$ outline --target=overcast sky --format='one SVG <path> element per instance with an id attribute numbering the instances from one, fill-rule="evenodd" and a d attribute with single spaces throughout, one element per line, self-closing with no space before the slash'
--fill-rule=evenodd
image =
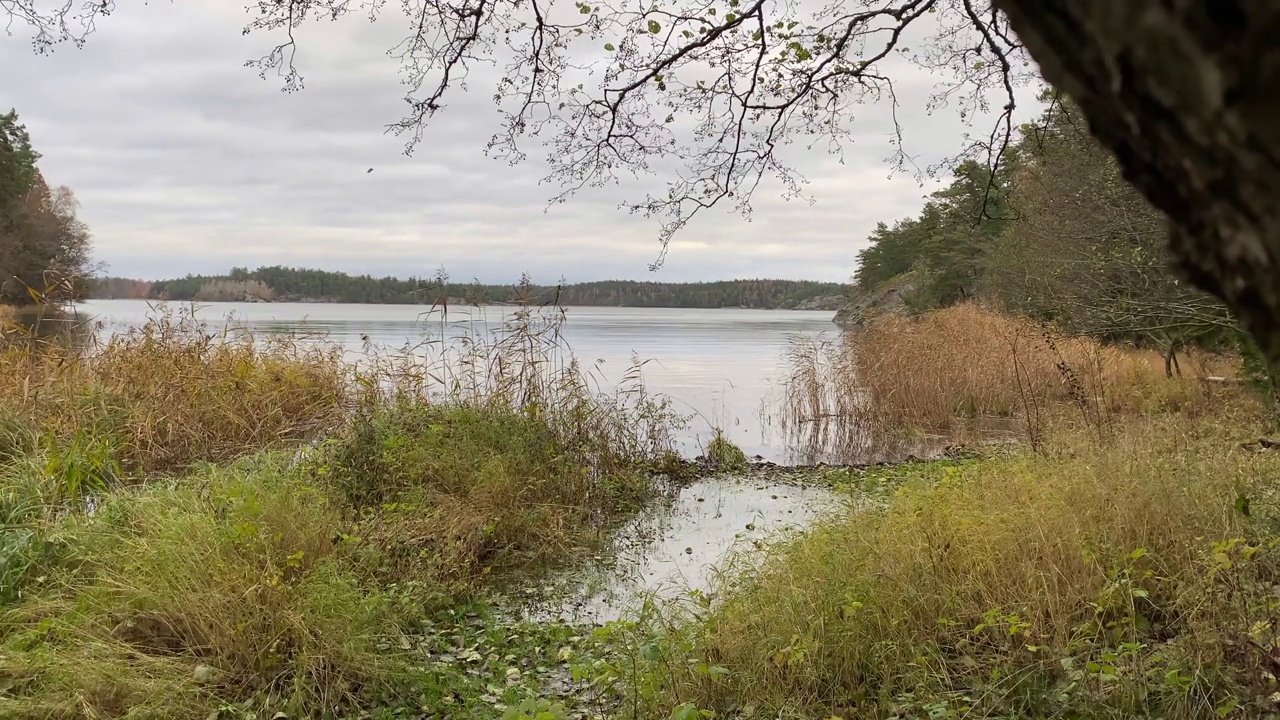
<path id="1" fill-rule="evenodd" d="M 397 65 L 385 52 L 401 35 L 400 17 L 372 26 L 358 17 L 306 27 L 297 61 L 306 78 L 306 90 L 290 95 L 243 64 L 273 44 L 267 36 L 241 36 L 245 16 L 241 0 L 189 0 L 179 3 L 123 3 L 80 51 L 68 45 L 47 56 L 34 56 L 21 27 L 0 40 L 0 110 L 15 107 L 43 158 L 39 164 L 50 184 L 71 186 L 94 235 L 96 256 L 112 275 L 151 278 L 278 264 L 402 276 L 431 274 L 442 266 L 456 279 L 511 283 L 525 270 L 542 282 L 619 278 L 685 280 L 773 277 L 845 280 L 854 272 L 857 254 L 877 221 L 891 221 L 917 211 L 928 190 L 907 174 L 890 177 L 889 108 L 869 106 L 855 122 L 856 138 L 841 164 L 821 152 L 793 152 L 815 204 L 782 200 L 776 186 L 766 184 L 757 193 L 751 222 L 725 211 L 703 214 L 676 239 L 662 269 L 651 274 L 647 264 L 658 255 L 657 223 L 616 209 L 619 200 L 644 196 L 640 185 L 608 188 L 547 208 L 553 188 L 537 183 L 546 170 L 537 157 L 517 168 L 485 156 L 483 147 L 499 122 L 488 85 L 452 95 L 413 157 L 404 157 L 402 139 L 382 132 L 403 110 Z M 899 77 L 900 113 L 910 151 L 924 166 L 960 149 L 963 127 L 953 112 L 923 113 L 932 80 L 921 71 Z"/>

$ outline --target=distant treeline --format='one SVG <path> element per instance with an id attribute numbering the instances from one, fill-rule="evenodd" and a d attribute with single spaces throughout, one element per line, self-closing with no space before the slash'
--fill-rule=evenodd
<path id="1" fill-rule="evenodd" d="M 760 279 L 689 283 L 670 283 L 627 281 L 599 281 L 558 286 L 462 284 L 439 278 L 407 278 L 354 276 L 343 273 L 275 266 L 251 270 L 236 267 L 227 275 L 187 277 L 160 281 L 144 281 L 109 277 L 96 279 L 90 291 L 94 298 L 127 298 L 181 301 L 269 301 L 405 304 L 433 304 L 444 298 L 476 304 L 557 301 L 563 305 L 702 308 L 741 307 L 763 309 L 839 309 L 847 299 L 848 287 L 838 283 Z"/>

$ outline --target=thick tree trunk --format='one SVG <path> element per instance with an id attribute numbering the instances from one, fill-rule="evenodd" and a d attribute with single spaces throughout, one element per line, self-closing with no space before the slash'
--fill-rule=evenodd
<path id="1" fill-rule="evenodd" d="M 996 0 L 1048 80 L 1074 98 L 1100 141 L 1114 152 L 1128 180 L 1171 219 L 1170 247 L 1190 282 L 1226 301 L 1272 358 L 1280 359 L 1280 3 L 1275 0 Z"/>

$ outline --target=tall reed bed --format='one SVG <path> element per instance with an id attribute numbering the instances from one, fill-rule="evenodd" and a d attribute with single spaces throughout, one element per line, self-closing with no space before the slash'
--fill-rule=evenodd
<path id="1" fill-rule="evenodd" d="M 1191 352 L 1186 376 L 1166 378 L 1163 358 L 1158 352 L 1104 345 L 1094 339 L 1063 336 L 1044 326 L 972 305 L 961 305 L 911 318 L 887 317 L 835 340 L 797 341 L 789 352 L 792 374 L 786 387 L 785 419 L 792 428 L 814 425 L 842 426 L 844 432 L 871 435 L 905 431 L 952 432 L 975 420 L 1006 419 L 1034 437 L 1041 434 L 1049 413 L 1061 420 L 1069 416 L 1096 428 L 1105 428 L 1117 415 L 1163 410 L 1199 413 L 1214 405 L 1214 396 L 1231 390 L 1202 380 L 1207 375 L 1234 374 L 1235 360 Z"/>
<path id="2" fill-rule="evenodd" d="M 888 489 L 795 535 L 763 545 L 707 596 L 660 613 L 662 626 L 616 629 L 633 647 L 641 670 L 620 669 L 643 716 L 778 718 L 1224 718 L 1273 717 L 1280 711 L 1276 587 L 1280 580 L 1280 455 L 1253 441 L 1268 428 L 1257 401 L 1237 386 L 1202 379 L 1234 373 L 1236 359 L 1191 355 L 1184 377 L 1166 377 L 1162 356 L 1058 335 L 1038 326 L 970 305 L 907 319 L 882 319 L 838 342 L 796 344 L 787 405 L 788 421 L 811 432 L 834 425 L 836 437 L 869 442 L 885 434 L 956 433 L 977 420 L 997 418 L 1026 433 L 1027 445 L 984 447 L 974 457 L 851 474 L 851 487 Z"/>
<path id="3" fill-rule="evenodd" d="M 671 399 L 650 394 L 643 381 L 644 360 L 637 358 L 617 377 L 606 379 L 597 365 L 582 365 L 564 336 L 565 312 L 557 306 L 518 305 L 509 307 L 496 331 L 478 335 L 467 314 L 454 311 L 453 327 L 443 310 L 433 311 L 439 328 L 436 338 L 394 350 L 366 348 L 367 362 L 356 370 L 360 401 L 374 405 L 404 402 L 448 405 L 495 413 L 516 413 L 547 427 L 580 463 L 600 471 L 641 458 L 650 460 L 668 458 L 672 448 L 671 433 L 686 421 L 672 410 Z"/>
<path id="4" fill-rule="evenodd" d="M 31 430 L 52 445 L 101 442 L 112 444 L 114 455 L 125 471 L 147 474 L 176 471 L 197 462 L 222 462 L 249 453 L 310 437 L 333 427 L 340 420 L 349 396 L 349 372 L 338 349 L 283 335 L 262 338 L 225 328 L 217 329 L 196 320 L 191 313 L 161 310 L 140 327 L 112 336 L 100 343 L 69 343 L 60 338 L 10 341 L 0 353 L 0 409 L 24 421 Z"/>
<path id="5" fill-rule="evenodd" d="M 668 400 L 648 394 L 642 381 L 643 363 L 636 361 L 614 385 L 580 364 L 563 337 L 564 315 L 558 308 L 513 307 L 497 332 L 484 337 L 468 333 L 391 352 L 369 352 L 369 362 L 356 370 L 357 402 L 350 425 L 331 439 L 324 455 L 325 470 L 353 504 L 366 509 L 362 530 L 384 549 L 367 569 L 380 577 L 398 582 L 422 580 L 466 588 L 500 570 L 539 569 L 605 540 L 607 527 L 634 510 L 655 490 L 655 477 L 676 464 L 671 432 L 684 421 L 671 410 Z"/>

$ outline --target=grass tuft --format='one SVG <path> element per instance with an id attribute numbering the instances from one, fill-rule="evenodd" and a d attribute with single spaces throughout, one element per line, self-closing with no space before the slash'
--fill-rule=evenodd
<path id="1" fill-rule="evenodd" d="M 338 349 L 279 335 L 261 340 L 250 335 L 213 330 L 188 314 L 164 311 L 139 328 L 115 336 L 90 352 L 60 341 L 17 342 L 0 349 L 0 403 L 5 417 L 22 418 L 28 428 L 39 428 L 47 445 L 110 443 L 116 460 L 126 472 L 143 475 L 175 471 L 198 462 L 220 462 L 308 437 L 335 426 L 345 409 L 349 394 L 348 372 Z"/>
<path id="2" fill-rule="evenodd" d="M 722 429 L 716 428 L 706 446 L 704 457 L 709 464 L 719 472 L 740 472 L 746 470 L 749 464 L 748 458 L 739 447 L 726 437 Z"/>
<path id="3" fill-rule="evenodd" d="M 1250 429 L 1208 418 L 1168 415 L 1126 424 L 1104 443 L 1085 428 L 1054 430 L 1039 453 L 1020 448 L 968 461 L 912 464 L 884 510 L 861 506 L 820 523 L 795 539 L 765 546 L 763 563 L 723 582 L 710 615 L 701 606 L 672 624 L 648 674 L 661 715 L 682 704 L 737 717 L 1154 717 L 1179 718 L 1254 716 L 1275 711 L 1272 661 L 1280 619 L 1272 590 L 1280 581 L 1280 492 L 1280 454 L 1240 449 Z"/>
<path id="4" fill-rule="evenodd" d="M 558 433 L 529 415 L 509 410 L 422 404 L 400 399 L 388 405 L 364 409 L 356 418 L 350 431 L 327 445 L 315 471 L 338 486 L 360 519 L 354 532 L 374 548 L 370 570 L 387 582 L 415 581 L 447 586 L 454 592 L 468 592 L 492 575 L 539 569 L 606 540 L 605 530 L 616 520 L 637 509 L 652 492 L 652 479 L 639 459 L 628 467 L 600 468 L 584 463 Z"/>
<path id="5" fill-rule="evenodd" d="M 30 717 L 202 717 L 233 700 L 256 695 L 263 705 L 300 715 L 315 707 L 339 708 L 352 705 L 354 694 L 390 685 L 402 667 L 379 639 L 396 628 L 383 594 L 362 585 L 341 563 L 341 509 L 322 489 L 309 483 L 282 458 L 265 457 L 224 469 L 210 468 L 175 483 L 161 483 L 109 495 L 92 516 L 70 515 L 59 524 L 60 560 L 26 602 L 8 610 L 0 637 L 0 680 L 9 688 L 0 701 L 0 715 Z"/>
<path id="6" fill-rule="evenodd" d="M 522 309 L 498 336 L 373 355 L 358 368 L 345 363 L 338 348 L 302 339 L 213 332 L 187 314 L 162 313 L 144 326 L 88 348 L 29 338 L 0 349 L 0 547 L 0 718 L 356 717 L 376 709 L 416 714 L 481 684 L 429 665 L 427 654 L 456 639 L 432 628 L 437 618 L 484 597 L 489 588 L 527 577 L 607 542 L 609 528 L 655 492 L 655 472 L 670 464 L 670 428 L 678 421 L 662 400 L 645 394 L 637 366 L 620 393 L 598 393 L 563 345 L 554 319 Z M 482 695 L 509 676 L 484 677 Z"/>

